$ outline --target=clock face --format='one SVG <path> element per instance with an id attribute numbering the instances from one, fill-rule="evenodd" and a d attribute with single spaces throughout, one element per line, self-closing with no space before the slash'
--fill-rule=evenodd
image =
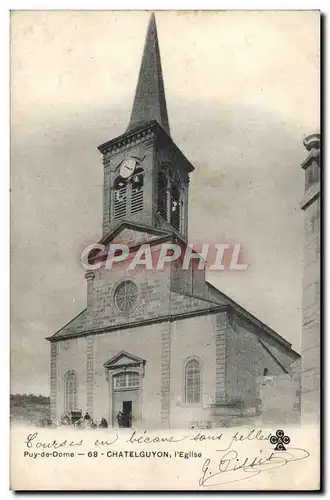
<path id="1" fill-rule="evenodd" d="M 120 173 L 121 177 L 126 178 L 130 177 L 134 172 L 136 167 L 137 161 L 136 159 L 132 158 L 127 158 L 122 164 L 120 168 Z"/>

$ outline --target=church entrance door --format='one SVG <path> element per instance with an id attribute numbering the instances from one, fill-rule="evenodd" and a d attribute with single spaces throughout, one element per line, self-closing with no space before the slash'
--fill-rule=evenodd
<path id="1" fill-rule="evenodd" d="M 122 411 L 124 416 L 124 426 L 127 427 L 131 427 L 132 425 L 132 401 L 123 401 L 123 407 Z"/>
<path id="2" fill-rule="evenodd" d="M 116 427 L 124 427 L 128 428 L 132 427 L 139 422 L 141 417 L 140 412 L 140 401 L 139 378 L 137 373 L 131 372 L 124 373 L 113 376 L 112 406 L 112 425 Z M 135 383 L 135 387 L 131 386 Z"/>

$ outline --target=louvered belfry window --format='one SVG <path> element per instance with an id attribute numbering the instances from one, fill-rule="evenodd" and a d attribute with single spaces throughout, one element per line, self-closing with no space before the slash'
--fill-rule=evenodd
<path id="1" fill-rule="evenodd" d="M 143 210 L 144 172 L 142 168 L 137 168 L 133 176 L 129 180 L 124 179 L 120 176 L 116 179 L 114 183 L 113 206 L 113 219 L 119 219 L 124 218 L 130 214 L 133 215 Z"/>
<path id="2" fill-rule="evenodd" d="M 180 188 L 181 184 L 180 179 L 178 174 L 173 172 L 170 168 L 166 169 L 161 169 L 158 175 L 158 204 L 157 208 L 158 214 L 178 230 L 181 231 L 181 222 L 182 218 L 181 209 L 181 205 L 182 205 Z"/>
<path id="3" fill-rule="evenodd" d="M 113 208 L 114 212 L 113 213 L 114 219 L 119 219 L 125 217 L 127 214 L 127 182 L 121 178 L 117 178 L 114 184 L 114 201 Z"/>
<path id="4" fill-rule="evenodd" d="M 170 215 L 171 219 L 171 223 L 176 229 L 180 230 L 180 213 L 181 209 L 180 202 L 180 193 L 178 187 L 174 184 L 172 184 L 171 189 L 170 196 L 171 194 L 171 213 Z"/>
<path id="5" fill-rule="evenodd" d="M 168 179 L 166 175 L 163 171 L 160 171 L 158 175 L 158 212 L 166 221 L 168 218 Z"/>
<path id="6" fill-rule="evenodd" d="M 132 215 L 133 214 L 142 211 L 143 207 L 143 185 L 144 177 L 142 168 L 137 168 L 131 182 L 131 201 L 130 205 L 131 209 L 130 211 Z"/>

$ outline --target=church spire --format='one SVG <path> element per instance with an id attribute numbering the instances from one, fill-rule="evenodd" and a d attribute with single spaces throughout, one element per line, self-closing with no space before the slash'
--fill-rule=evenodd
<path id="1" fill-rule="evenodd" d="M 127 131 L 131 130 L 150 121 L 156 120 L 169 135 L 170 133 L 162 71 L 156 24 L 154 15 L 152 12 L 150 19 L 144 49 L 134 101 L 129 125 Z"/>

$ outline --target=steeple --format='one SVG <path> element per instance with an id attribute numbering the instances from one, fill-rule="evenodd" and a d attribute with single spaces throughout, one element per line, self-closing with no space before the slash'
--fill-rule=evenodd
<path id="1" fill-rule="evenodd" d="M 142 60 L 135 95 L 130 121 L 127 131 L 133 130 L 135 128 L 151 121 L 156 120 L 169 135 L 170 133 L 164 87 L 159 47 L 155 17 L 152 12 L 149 22 Z"/>
<path id="2" fill-rule="evenodd" d="M 157 33 L 154 14 L 152 14 L 149 23 L 137 86 L 130 121 L 127 129 L 123 134 L 100 145 L 98 149 L 103 154 L 104 174 L 104 183 L 103 236 L 108 235 L 119 223 L 143 224 L 147 227 L 175 234 L 185 241 L 187 240 L 188 222 L 188 198 L 189 174 L 195 169 L 176 145 L 170 135 Z"/>

